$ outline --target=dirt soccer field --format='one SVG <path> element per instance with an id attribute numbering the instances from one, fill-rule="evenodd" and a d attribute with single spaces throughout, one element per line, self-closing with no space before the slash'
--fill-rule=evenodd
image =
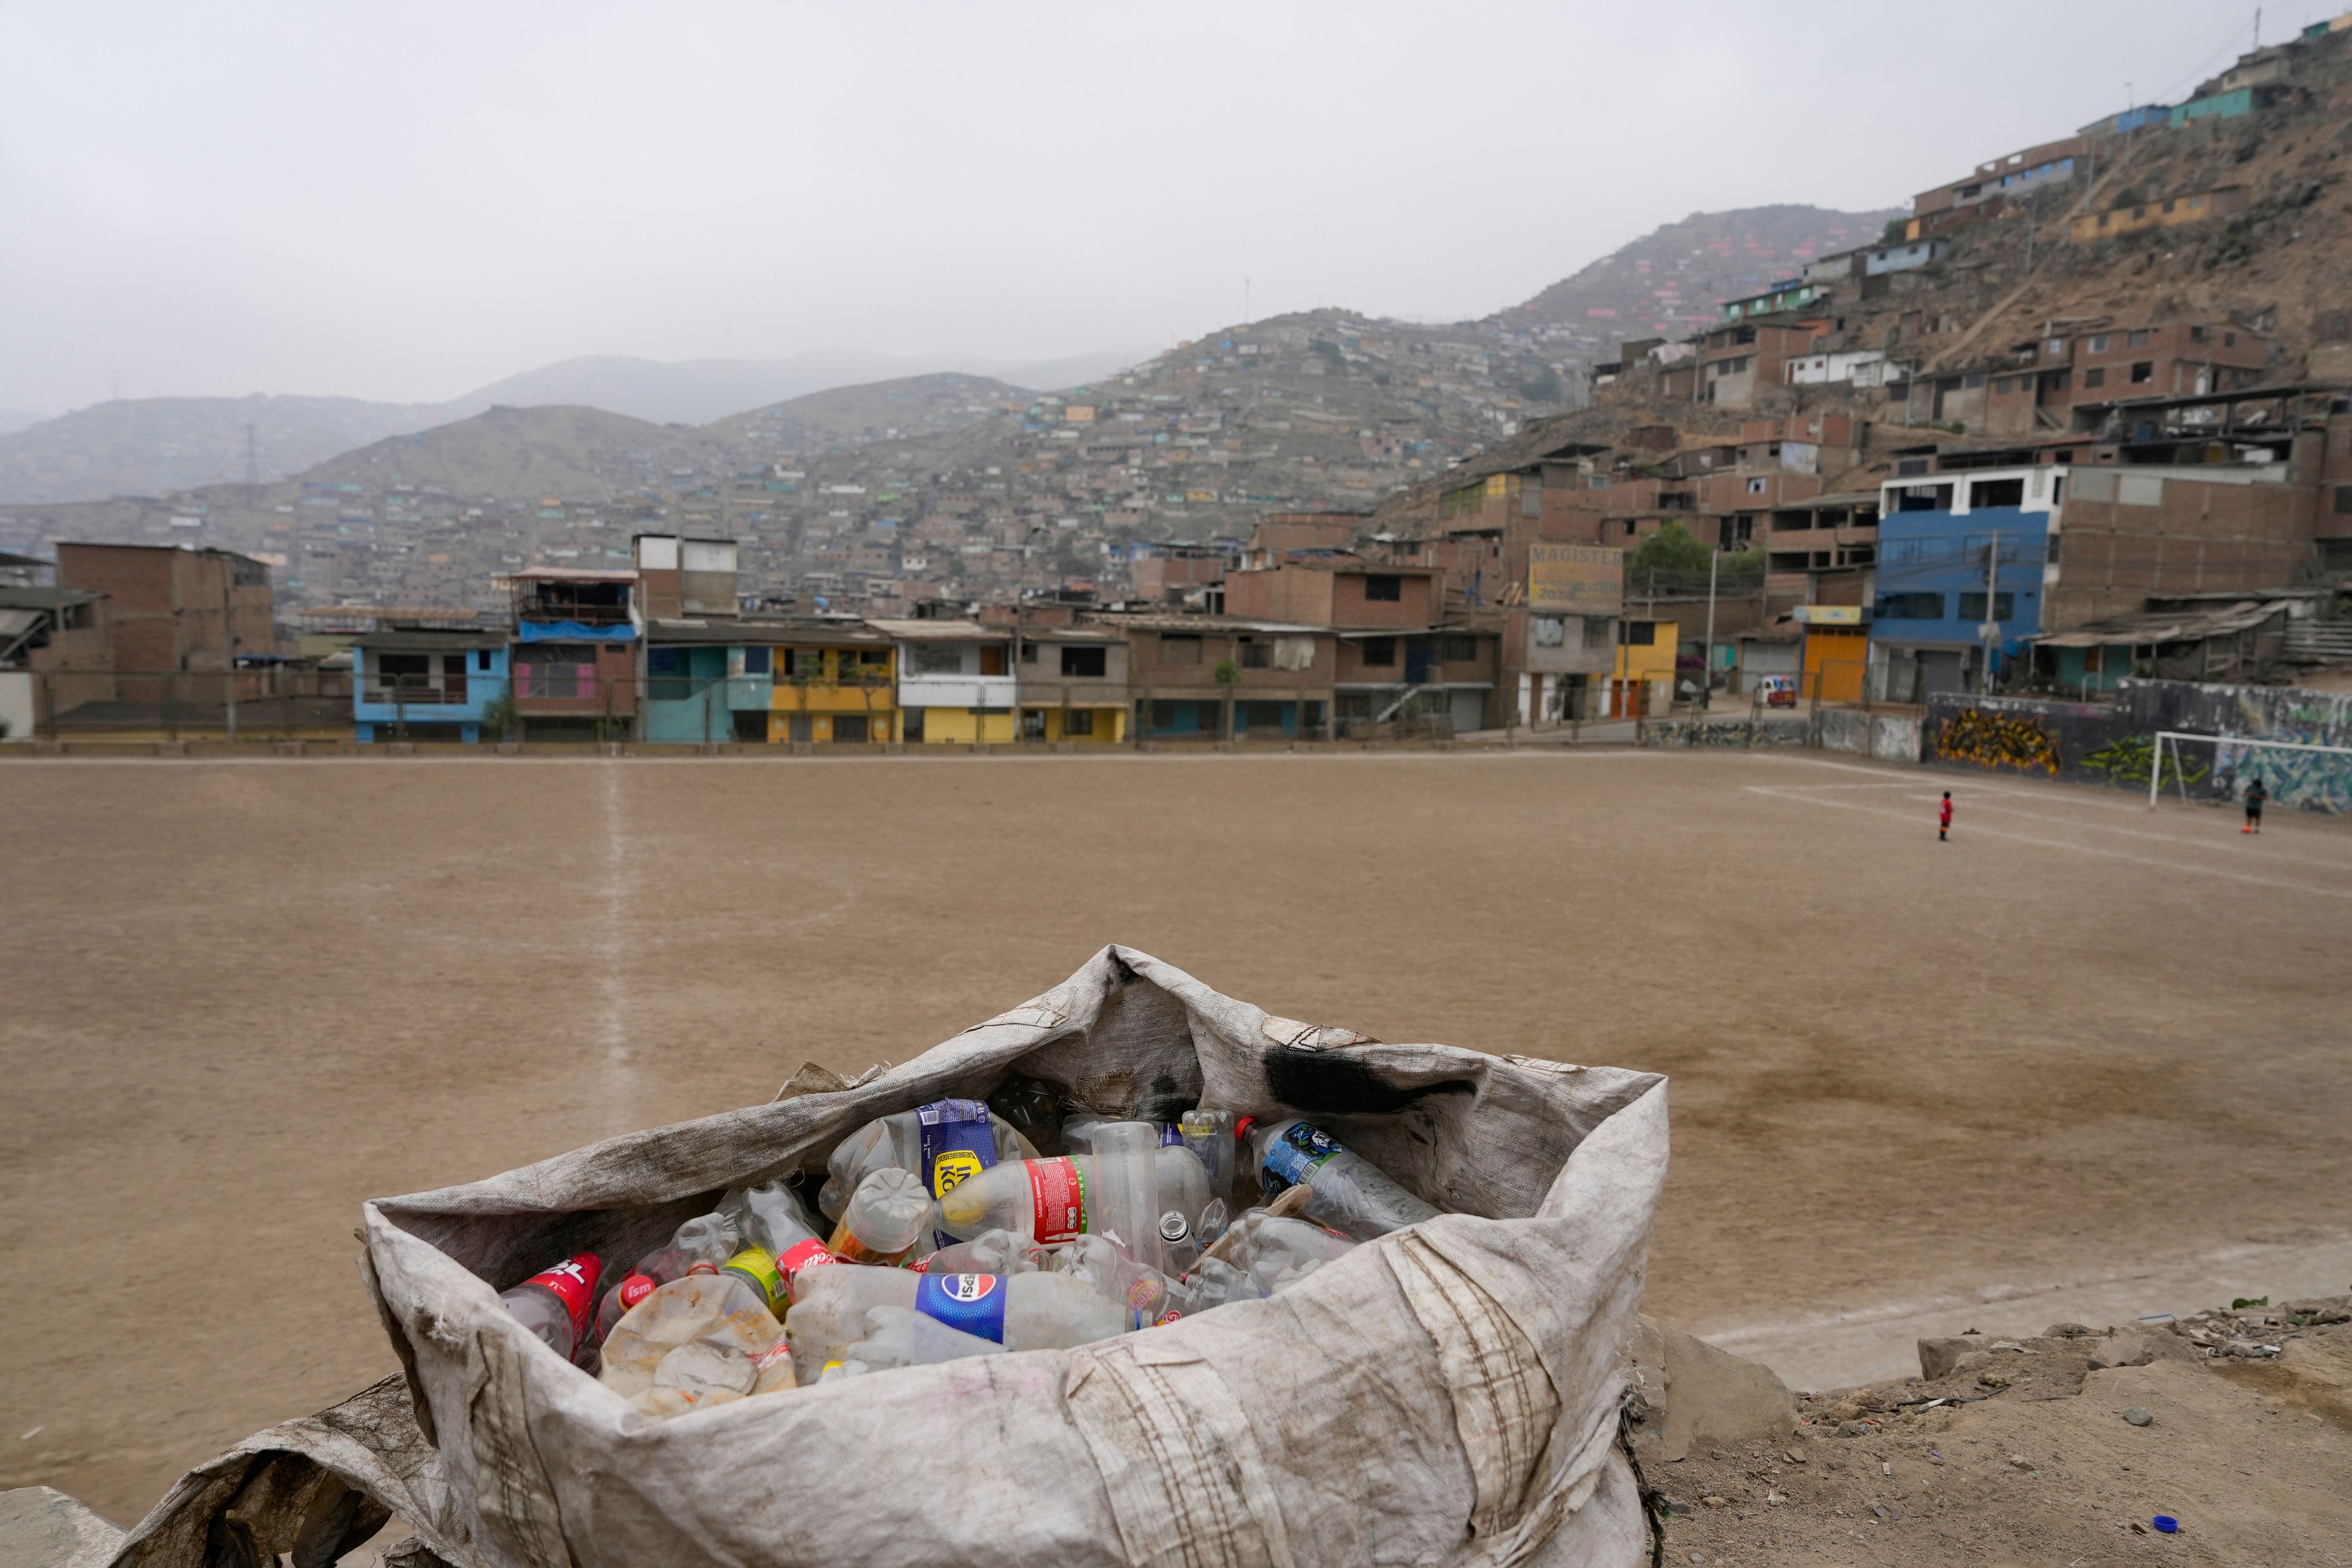
<path id="1" fill-rule="evenodd" d="M 613 1133 L 765 1100 L 803 1058 L 850 1071 L 917 1051 L 1057 983 L 1106 941 L 1132 944 L 1276 1012 L 1375 1035 L 1655 1069 L 1673 1075 L 1675 1161 L 1654 1255 L 1650 1309 L 1820 1385 L 1900 1371 L 1912 1324 L 2037 1328 L 2079 1299 L 2147 1310 L 2211 1305 L 2215 1289 L 2341 1290 L 2352 1277 L 2352 1067 L 2345 1014 L 2352 825 L 2279 812 L 2258 840 L 2222 813 L 2071 789 L 1786 755 L 1449 753 L 1389 756 L 709 761 L 16 762 L 0 765 L 0 891 L 11 923 L 0 978 L 9 1308 L 0 1321 L 0 1486 L 52 1483 L 127 1523 L 187 1467 L 258 1426 L 332 1403 L 395 1364 L 354 1273 L 360 1201 L 472 1179 Z M 1953 843 L 1937 842 L 1933 803 L 1949 786 L 1960 802 Z"/>

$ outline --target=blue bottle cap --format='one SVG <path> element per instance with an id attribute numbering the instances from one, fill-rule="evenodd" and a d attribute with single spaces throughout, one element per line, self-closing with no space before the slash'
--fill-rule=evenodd
<path id="1" fill-rule="evenodd" d="M 2179 1521 L 2173 1516 L 2159 1514 L 2153 1517 L 2152 1524 L 2155 1530 L 2159 1532 L 2168 1534 L 2177 1532 L 2179 1529 Z"/>

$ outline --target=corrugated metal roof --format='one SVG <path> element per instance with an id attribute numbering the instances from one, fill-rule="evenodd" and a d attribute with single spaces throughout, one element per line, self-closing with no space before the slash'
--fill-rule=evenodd
<path id="1" fill-rule="evenodd" d="M 984 626 L 975 622 L 961 621 L 874 619 L 866 623 L 884 635 L 899 640 L 938 642 L 964 641 L 982 642 L 1010 641 L 1012 629 Z"/>
<path id="2" fill-rule="evenodd" d="M 2248 600 L 2202 612 L 2143 612 L 2110 617 L 2067 632 L 2042 635 L 2029 639 L 2044 647 L 2073 647 L 2148 645 L 2200 640 L 2251 630 L 2288 611 L 2292 600 Z"/>

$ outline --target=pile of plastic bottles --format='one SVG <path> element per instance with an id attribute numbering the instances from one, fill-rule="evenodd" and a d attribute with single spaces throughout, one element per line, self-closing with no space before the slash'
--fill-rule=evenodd
<path id="1" fill-rule="evenodd" d="M 946 1100 L 872 1121 L 833 1149 L 814 1213 L 789 1178 L 733 1188 L 602 1292 L 604 1259 L 581 1253 L 504 1293 L 506 1307 L 551 1348 L 656 1418 L 873 1371 L 1014 1351 L 1069 1348 L 1280 1291 L 1365 1241 L 1437 1214 L 1374 1165 L 1300 1119 L 1265 1122 L 1203 1106 L 1170 1123 L 1108 1120 L 1066 1111 L 1046 1084 L 1016 1077 L 988 1100 Z"/>

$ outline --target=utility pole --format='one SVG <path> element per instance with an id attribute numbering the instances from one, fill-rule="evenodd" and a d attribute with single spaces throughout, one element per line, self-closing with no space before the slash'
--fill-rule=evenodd
<path id="1" fill-rule="evenodd" d="M 1717 587 L 1721 549 L 1718 541 L 1718 550 L 1710 556 L 1709 584 L 1705 637 L 1702 648 L 1702 673 L 1698 706 L 1704 713 L 1711 705 L 1712 655 L 1716 612 Z"/>
<path id="2" fill-rule="evenodd" d="M 258 476 L 256 425 L 249 422 L 245 426 L 246 442 L 245 483 L 248 489 L 258 486 Z"/>
<path id="3" fill-rule="evenodd" d="M 1980 675 L 1979 696 L 1990 696 L 1994 658 L 1999 641 L 1999 621 L 1995 613 L 1997 606 L 1996 596 L 1999 537 L 1997 530 L 1991 534 L 1988 547 L 1988 566 L 1986 583 L 1985 619 L 1981 628 L 1986 644 L 1983 667 Z"/>

